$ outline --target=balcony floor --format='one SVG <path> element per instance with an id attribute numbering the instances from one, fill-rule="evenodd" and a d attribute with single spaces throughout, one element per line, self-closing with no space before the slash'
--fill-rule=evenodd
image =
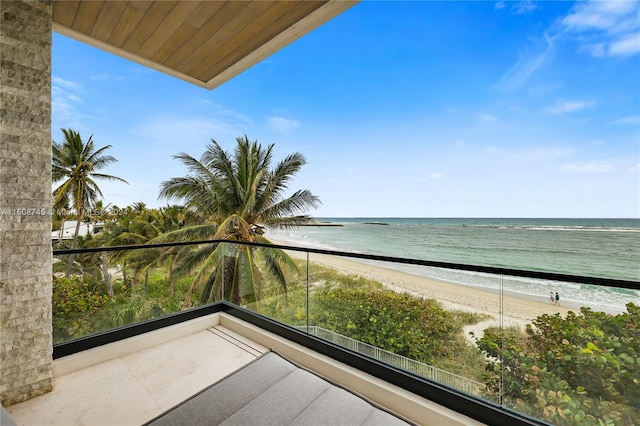
<path id="1" fill-rule="evenodd" d="M 165 412 L 210 385 L 231 374 L 273 348 L 300 365 L 421 425 L 456 426 L 480 425 L 481 423 L 374 377 L 226 314 L 222 313 L 203 317 L 56 359 L 53 366 L 54 388 L 52 392 L 6 408 L 11 417 L 19 426 L 46 425 L 140 425 Z"/>
<path id="2" fill-rule="evenodd" d="M 6 408 L 14 420 L 19 425 L 140 425 L 167 410 L 197 392 L 240 368 L 268 350 L 263 347 L 219 325 L 186 336 L 75 371 L 54 378 L 54 388 L 52 392 Z"/>

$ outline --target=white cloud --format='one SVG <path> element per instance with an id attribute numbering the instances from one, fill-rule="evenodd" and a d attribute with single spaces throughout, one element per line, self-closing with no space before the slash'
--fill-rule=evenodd
<path id="1" fill-rule="evenodd" d="M 84 89 L 80 84 L 54 76 L 52 79 L 52 86 L 51 91 L 52 99 L 51 103 L 52 111 L 52 127 L 67 128 L 77 127 L 84 119 L 88 118 L 88 116 L 79 112 L 77 108 L 83 101 L 82 97 L 77 94 L 78 92 L 82 93 Z"/>
<path id="2" fill-rule="evenodd" d="M 640 53 L 640 2 L 623 0 L 619 1 L 607 1 L 594 0 L 585 2 L 577 2 L 566 16 L 562 18 L 547 29 L 539 40 L 527 50 L 519 53 L 519 59 L 503 76 L 495 87 L 500 90 L 511 91 L 519 89 L 535 73 L 544 67 L 553 57 L 556 50 L 555 46 L 558 39 L 570 38 L 575 40 L 579 46 L 578 50 L 600 58 L 615 56 L 630 56 Z M 521 14 L 530 12 L 536 9 L 537 5 L 529 1 L 523 1 L 513 6 L 511 10 L 515 13 Z"/>
<path id="3" fill-rule="evenodd" d="M 617 119 L 610 122 L 608 123 L 611 124 L 625 124 L 640 125 L 640 115 L 635 115 L 637 116 L 628 116 Z"/>
<path id="4" fill-rule="evenodd" d="M 506 6 L 504 2 L 503 1 L 499 1 L 494 5 L 494 9 L 496 10 L 500 10 L 505 8 Z"/>
<path id="5" fill-rule="evenodd" d="M 640 2 L 634 1 L 590 1 L 577 3 L 567 16 L 560 21 L 563 29 L 568 33 L 575 35 L 581 46 L 581 50 L 586 51 L 596 57 L 619 56 L 627 56 L 640 53 L 640 20 L 638 16 L 640 12 Z"/>
<path id="6" fill-rule="evenodd" d="M 281 133 L 287 133 L 299 127 L 300 123 L 296 120 L 288 119 L 281 117 L 276 116 L 270 117 L 266 120 L 266 127 L 274 131 Z"/>
<path id="7" fill-rule="evenodd" d="M 488 123 L 493 123 L 497 121 L 498 121 L 498 117 L 495 116 L 487 113 L 482 113 L 480 114 L 479 114 L 478 118 L 481 122 Z"/>
<path id="8" fill-rule="evenodd" d="M 635 54 L 640 52 L 640 32 L 634 32 L 636 33 L 629 34 L 615 41 L 610 43 L 609 48 L 609 54 L 613 56 L 627 56 Z"/>
<path id="9" fill-rule="evenodd" d="M 201 102 L 211 109 L 211 115 L 217 117 L 226 122 L 234 123 L 238 125 L 247 126 L 247 127 L 253 125 L 253 121 L 249 117 L 244 114 L 211 101 L 207 100 L 204 100 Z"/>
<path id="10" fill-rule="evenodd" d="M 616 32 L 623 28 L 628 28 L 631 19 L 636 19 L 633 12 L 637 10 L 638 6 L 637 2 L 631 1 L 588 1 L 576 4 L 571 11 L 562 21 L 563 25 L 569 30 L 575 31 L 592 30 L 605 30 L 609 32 Z"/>
<path id="11" fill-rule="evenodd" d="M 70 115 L 74 108 L 73 103 L 79 102 L 77 96 L 70 95 L 66 93 L 58 88 L 52 86 L 52 113 L 57 114 L 61 116 L 65 116 Z"/>
<path id="12" fill-rule="evenodd" d="M 92 74 L 89 76 L 89 80 L 96 81 L 113 80 L 118 81 L 129 80 L 133 80 L 137 77 L 134 74 L 147 73 L 149 69 L 147 68 L 142 68 L 140 69 L 133 69 L 130 74 L 118 74 L 103 72 L 96 74 Z"/>
<path id="13" fill-rule="evenodd" d="M 558 100 L 557 102 L 550 106 L 545 109 L 547 113 L 559 115 L 564 114 L 576 112 L 588 108 L 592 107 L 596 104 L 594 102 L 586 101 L 580 101 L 562 100 Z"/>
<path id="14" fill-rule="evenodd" d="M 432 180 L 436 180 L 443 179 L 445 176 L 443 174 L 436 172 L 434 173 L 432 173 L 427 177 Z"/>
<path id="15" fill-rule="evenodd" d="M 515 65 L 510 68 L 496 85 L 495 87 L 500 90 L 512 91 L 520 88 L 525 83 L 527 79 L 551 59 L 555 50 L 554 45 L 554 38 L 545 33 L 543 40 L 538 41 L 536 45 L 532 47 L 531 51 L 524 53 L 519 53 L 519 58 Z"/>
<path id="16" fill-rule="evenodd" d="M 598 43 L 583 45 L 579 50 L 586 51 L 593 56 L 598 58 L 602 58 L 607 56 L 607 44 L 600 42 L 602 43 Z"/>
<path id="17" fill-rule="evenodd" d="M 628 169 L 629 174 L 630 173 L 639 173 L 640 171 L 640 163 L 639 163 Z"/>
<path id="18" fill-rule="evenodd" d="M 81 85 L 72 81 L 61 79 L 63 78 L 55 77 L 56 76 L 52 77 L 52 86 L 55 87 L 62 88 L 68 90 L 76 91 L 80 91 L 83 89 Z"/>
<path id="19" fill-rule="evenodd" d="M 588 163 L 586 164 L 573 164 L 565 165 L 563 168 L 564 171 L 571 172 L 586 174 L 591 174 L 611 172 L 615 170 L 615 169 L 612 165 L 604 163 Z"/>
<path id="20" fill-rule="evenodd" d="M 537 5 L 535 4 L 530 0 L 523 0 L 517 4 L 512 7 L 512 9 L 513 13 L 518 14 L 522 14 L 529 13 L 537 9 Z"/>

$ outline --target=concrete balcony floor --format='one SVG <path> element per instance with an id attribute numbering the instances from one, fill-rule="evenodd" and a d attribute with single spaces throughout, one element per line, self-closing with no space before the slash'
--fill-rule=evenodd
<path id="1" fill-rule="evenodd" d="M 74 371 L 67 371 L 73 360 L 63 360 L 64 366 L 57 362 L 53 370 L 64 374 L 54 377 L 54 390 L 48 394 L 11 406 L 7 410 L 18 425 L 139 425 L 153 418 L 209 385 L 235 371 L 265 352 L 265 348 L 219 325 L 201 331 Z M 80 358 L 72 354 L 71 358 Z"/>
<path id="2" fill-rule="evenodd" d="M 54 360 L 54 391 L 6 408 L 18 426 L 47 425 L 139 425 L 155 417 L 196 393 L 244 366 L 272 348 L 301 365 L 388 408 L 420 424 L 445 425 L 476 425 L 481 423 L 392 385 L 224 313 L 218 313 Z"/>

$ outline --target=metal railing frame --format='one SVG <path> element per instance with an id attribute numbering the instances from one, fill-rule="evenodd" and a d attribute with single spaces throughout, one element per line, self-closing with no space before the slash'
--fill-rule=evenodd
<path id="1" fill-rule="evenodd" d="M 331 250 L 252 242 L 215 239 L 217 240 L 204 240 L 184 242 L 174 242 L 119 246 L 112 246 L 53 250 L 53 256 L 110 251 L 120 251 L 138 249 L 147 249 L 207 244 L 222 244 L 222 243 L 281 249 L 306 253 L 312 253 L 367 260 L 432 267 L 500 275 L 551 280 L 620 288 L 640 290 L 640 281 L 556 273 L 541 271 L 525 270 L 478 265 L 456 263 L 397 257 L 365 254 Z"/>
<path id="2" fill-rule="evenodd" d="M 357 340 L 318 326 L 296 326 L 295 328 L 299 330 L 339 345 L 359 353 L 402 369 L 409 372 L 422 376 L 469 394 L 480 396 L 480 390 L 485 386 L 481 383 L 473 380 L 428 364 L 420 362 L 366 343 Z"/>

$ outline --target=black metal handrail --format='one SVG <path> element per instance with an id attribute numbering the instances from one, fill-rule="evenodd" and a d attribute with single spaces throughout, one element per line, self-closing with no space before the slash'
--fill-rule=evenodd
<path id="1" fill-rule="evenodd" d="M 207 244 L 216 244 L 225 243 L 272 248 L 309 253 L 321 254 L 375 261 L 391 262 L 405 264 L 493 274 L 529 278 L 612 287 L 640 290 L 640 281 L 627 280 L 547 272 L 467 264 L 375 255 L 322 249 L 253 242 L 215 239 L 216 240 L 204 240 L 181 242 L 170 242 L 162 243 L 96 247 L 71 249 L 63 249 L 53 250 L 53 256 L 88 253 L 133 250 L 138 249 L 149 249 Z"/>

